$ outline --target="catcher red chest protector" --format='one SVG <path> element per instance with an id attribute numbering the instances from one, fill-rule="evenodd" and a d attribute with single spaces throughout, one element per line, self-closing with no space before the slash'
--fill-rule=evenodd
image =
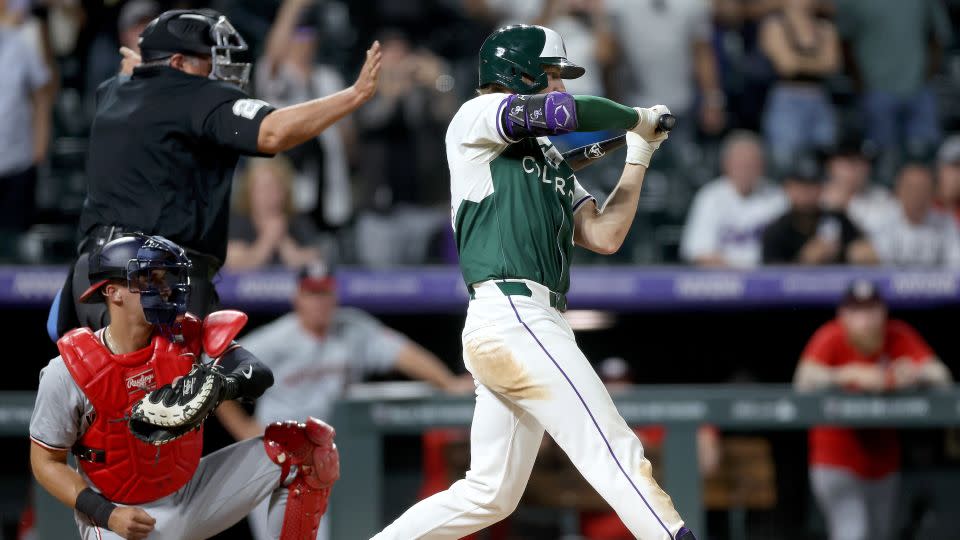
<path id="1" fill-rule="evenodd" d="M 187 483 L 198 466 L 202 452 L 202 428 L 160 448 L 141 441 L 130 434 L 125 419 L 134 404 L 148 392 L 171 382 L 177 377 L 188 374 L 203 349 L 212 357 L 218 357 L 226 350 L 247 319 L 244 313 L 227 311 L 211 314 L 203 323 L 188 313 L 183 322 L 183 343 L 172 343 L 165 337 L 156 334 L 148 347 L 126 355 L 113 355 L 90 329 L 82 328 L 69 332 L 57 342 L 65 364 L 75 381 L 94 408 L 95 418 L 73 449 L 81 468 L 98 490 L 113 503 L 139 504 L 159 499 L 176 491 Z"/>

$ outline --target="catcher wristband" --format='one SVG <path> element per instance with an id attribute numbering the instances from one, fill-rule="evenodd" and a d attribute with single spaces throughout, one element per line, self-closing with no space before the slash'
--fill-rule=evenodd
<path id="1" fill-rule="evenodd" d="M 86 515 L 97 525 L 101 527 L 109 528 L 109 519 L 113 511 L 117 506 L 111 502 L 102 495 L 89 487 L 87 487 L 79 493 L 75 502 L 75 506 L 76 510 Z"/>
<path id="2" fill-rule="evenodd" d="M 653 154 L 659 146 L 659 142 L 655 145 L 648 142 L 639 135 L 633 132 L 626 132 L 627 148 L 626 163 L 648 167 Z"/>

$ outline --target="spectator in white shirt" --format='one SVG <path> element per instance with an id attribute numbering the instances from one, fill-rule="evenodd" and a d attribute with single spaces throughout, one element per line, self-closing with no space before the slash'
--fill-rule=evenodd
<path id="1" fill-rule="evenodd" d="M 858 134 L 848 133 L 827 153 L 825 167 L 827 180 L 823 190 L 822 202 L 825 208 L 837 211 L 844 211 L 854 224 L 869 235 L 877 235 L 880 227 L 891 220 L 898 211 L 898 203 L 887 188 L 871 182 L 872 159 L 876 156 L 876 146 L 865 142 Z"/>
<path id="2" fill-rule="evenodd" d="M 954 134 L 946 139 L 941 146 L 937 155 L 937 204 L 938 208 L 953 216 L 956 223 L 960 226 L 960 134 Z"/>
<path id="3" fill-rule="evenodd" d="M 960 268 L 960 234 L 952 217 L 934 208 L 934 173 L 924 165 L 906 164 L 897 175 L 896 195 L 901 207 L 891 220 L 883 226 L 874 238 L 874 244 L 883 263 L 888 265 Z"/>
<path id="4" fill-rule="evenodd" d="M 787 201 L 781 189 L 771 184 L 763 177 L 764 165 L 763 147 L 759 138 L 751 132 L 737 131 L 727 136 L 721 149 L 722 176 L 705 185 L 696 195 L 689 213 L 681 244 L 681 255 L 687 261 L 700 266 L 750 268 L 760 264 L 762 251 L 761 239 L 764 228 L 787 209 Z"/>
<path id="5" fill-rule="evenodd" d="M 4 65 L 4 73 L 0 80 L 0 146 L 0 207 L 0 234 L 11 234 L 25 231 L 33 224 L 37 178 L 37 167 L 45 158 L 49 143 L 51 126 L 51 113 L 55 87 L 51 71 L 41 51 L 25 37 L 15 10 L 0 0 L 0 65 Z"/>

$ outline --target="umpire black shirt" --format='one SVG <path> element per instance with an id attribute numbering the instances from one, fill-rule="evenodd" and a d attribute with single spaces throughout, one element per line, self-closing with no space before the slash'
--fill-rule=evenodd
<path id="1" fill-rule="evenodd" d="M 253 99 L 233 84 L 188 74 L 167 66 L 135 68 L 132 78 L 124 82 L 116 77 L 105 82 L 97 89 L 97 111 L 91 130 L 87 168 L 88 190 L 80 221 L 81 232 L 88 236 L 98 225 L 114 226 L 164 236 L 188 249 L 216 257 L 222 264 L 226 251 L 232 177 L 240 155 L 257 155 L 257 140 L 261 121 L 274 109 L 265 102 Z"/>

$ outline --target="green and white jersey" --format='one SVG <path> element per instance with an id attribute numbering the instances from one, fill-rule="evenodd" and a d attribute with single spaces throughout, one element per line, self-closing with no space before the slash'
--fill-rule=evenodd
<path id="1" fill-rule="evenodd" d="M 507 94 L 486 94 L 466 102 L 452 119 L 446 134 L 446 150 L 451 178 L 451 202 L 452 220 L 463 276 L 467 285 L 492 279 L 517 278 L 535 281 L 556 292 L 566 293 L 569 287 L 569 270 L 573 239 L 573 216 L 592 196 L 580 186 L 573 171 L 546 137 L 511 140 L 502 131 L 500 119 Z"/>

